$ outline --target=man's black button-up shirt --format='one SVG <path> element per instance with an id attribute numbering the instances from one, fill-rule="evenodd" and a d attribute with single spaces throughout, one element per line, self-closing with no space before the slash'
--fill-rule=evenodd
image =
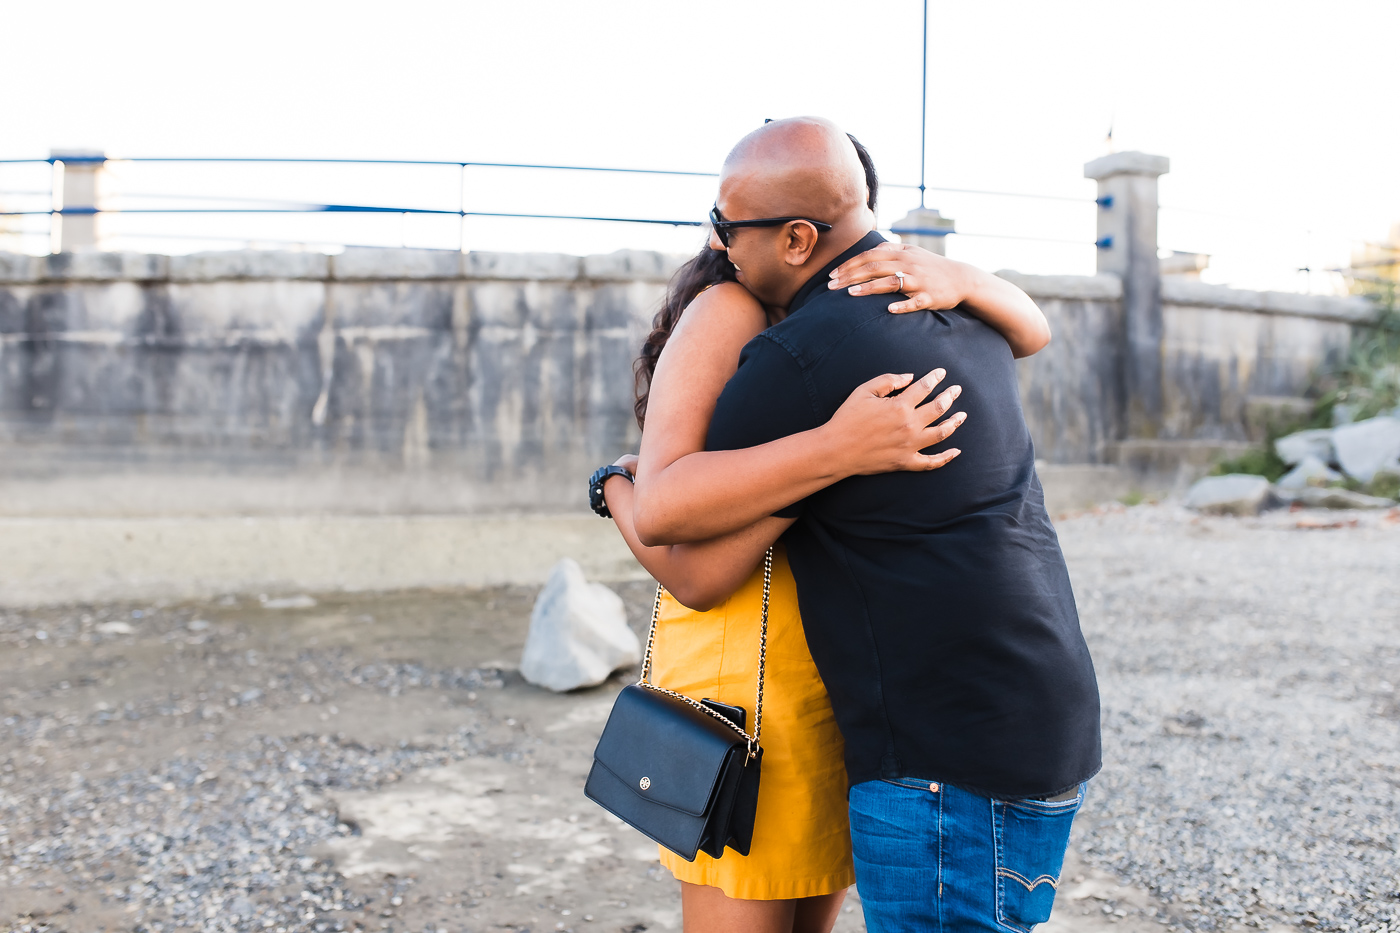
<path id="1" fill-rule="evenodd" d="M 783 511 L 799 518 L 784 538 L 796 582 L 806 635 L 845 740 L 849 782 L 906 777 L 948 782 L 995 797 L 1033 797 L 1059 793 L 1094 775 L 1101 764 L 1097 685 L 1058 540 L 1044 507 L 1010 349 L 998 333 L 962 311 L 887 313 L 892 295 L 857 297 L 825 287 L 832 268 L 884 240 L 873 231 L 812 278 L 794 298 L 787 318 L 749 342 L 715 409 L 707 441 L 709 449 L 740 449 L 812 428 L 826 422 L 856 386 L 880 374 L 947 369 L 945 384 L 964 386 L 956 407 L 969 417 L 946 445 L 963 452 L 942 470 L 849 477 Z"/>

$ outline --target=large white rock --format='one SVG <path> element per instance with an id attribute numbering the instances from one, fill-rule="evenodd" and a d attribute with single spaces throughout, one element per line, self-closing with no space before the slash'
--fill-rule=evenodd
<path id="1" fill-rule="evenodd" d="M 627 625 L 624 605 L 620 597 L 605 585 L 587 582 L 577 561 L 565 557 L 555 565 L 532 610 L 530 626 L 520 665 L 521 675 L 531 683 L 559 692 L 602 683 L 616 669 L 637 664 L 641 657 L 641 645 L 636 635 Z"/>
<path id="2" fill-rule="evenodd" d="M 1332 429 L 1332 440 L 1338 464 L 1345 473 L 1363 482 L 1369 482 L 1382 470 L 1400 470 L 1400 418 L 1383 416 Z"/>
<path id="3" fill-rule="evenodd" d="M 1256 515 L 1273 502 L 1273 493 L 1271 485 L 1265 477 L 1246 474 L 1229 474 L 1221 476 L 1206 477 L 1194 484 L 1188 492 L 1185 504 L 1189 507 L 1208 514 L 1251 516 Z"/>
<path id="4" fill-rule="evenodd" d="M 1326 464 L 1333 461 L 1333 429 L 1315 429 L 1298 432 L 1279 438 L 1274 442 L 1275 451 L 1281 460 L 1291 466 L 1302 462 L 1305 458 L 1312 456 Z"/>
<path id="5" fill-rule="evenodd" d="M 1295 467 L 1281 478 L 1277 483 L 1277 487 L 1282 490 L 1297 490 L 1312 486 L 1323 486 L 1343 480 L 1343 475 L 1327 466 L 1323 461 L 1309 454 Z"/>

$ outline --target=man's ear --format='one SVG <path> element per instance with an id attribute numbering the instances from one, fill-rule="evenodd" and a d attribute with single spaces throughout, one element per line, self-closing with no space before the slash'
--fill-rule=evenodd
<path id="1" fill-rule="evenodd" d="M 789 222 L 784 226 L 782 244 L 785 263 L 794 266 L 800 266 L 804 264 L 815 249 L 819 234 L 815 227 L 809 222 L 798 220 Z"/>

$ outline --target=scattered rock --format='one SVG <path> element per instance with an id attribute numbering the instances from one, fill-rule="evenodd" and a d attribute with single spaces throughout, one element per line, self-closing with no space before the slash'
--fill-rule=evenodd
<path id="1" fill-rule="evenodd" d="M 1394 500 L 1371 496 L 1340 488 L 1327 488 L 1311 486 L 1297 490 L 1291 494 L 1292 501 L 1312 508 L 1343 509 L 1384 509 L 1397 505 Z"/>
<path id="2" fill-rule="evenodd" d="M 186 628 L 192 632 L 200 632 L 205 631 L 210 628 L 210 624 L 207 620 L 201 619 L 194 619 L 187 623 Z"/>
<path id="3" fill-rule="evenodd" d="M 1271 484 L 1265 477 L 1246 474 L 1229 474 L 1221 476 L 1206 477 L 1193 485 L 1187 495 L 1186 502 L 1187 507 L 1209 514 L 1249 516 L 1256 515 L 1273 503 L 1274 496 Z"/>
<path id="4" fill-rule="evenodd" d="M 1382 470 L 1400 469 L 1400 418 L 1383 416 L 1338 427 L 1331 432 L 1337 463 L 1345 473 L 1363 482 L 1369 482 Z"/>
<path id="5" fill-rule="evenodd" d="M 132 626 L 128 623 L 120 621 L 110 621 L 101 623 L 95 626 L 95 631 L 101 634 L 113 634 L 126 635 L 133 634 L 134 630 Z"/>
<path id="6" fill-rule="evenodd" d="M 297 609 L 312 608 L 317 605 L 316 600 L 308 595 L 298 595 L 289 597 L 267 599 L 262 602 L 263 607 L 269 609 Z"/>
<path id="7" fill-rule="evenodd" d="M 1278 481 L 1277 486 L 1280 490 L 1296 490 L 1311 486 L 1323 486 L 1340 481 L 1344 478 L 1342 474 L 1332 469 L 1318 457 L 1309 454 L 1304 457 L 1293 470 L 1286 474 Z"/>
<path id="8" fill-rule="evenodd" d="M 602 683 L 616 669 L 640 662 L 641 648 L 637 635 L 627 626 L 625 609 L 621 598 L 606 586 L 588 583 L 577 561 L 566 558 L 556 564 L 535 603 L 519 672 L 531 683 L 559 692 Z"/>
<path id="9" fill-rule="evenodd" d="M 1325 463 L 1333 462 L 1333 429 L 1314 429 L 1299 432 L 1279 438 L 1274 443 L 1275 452 L 1283 461 L 1291 466 L 1302 462 L 1305 458 L 1312 456 Z"/>

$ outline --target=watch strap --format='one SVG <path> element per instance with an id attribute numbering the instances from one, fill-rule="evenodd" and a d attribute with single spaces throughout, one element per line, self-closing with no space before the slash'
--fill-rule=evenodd
<path id="1" fill-rule="evenodd" d="M 615 464 L 611 464 L 600 468 L 589 478 L 589 504 L 593 511 L 600 516 L 606 518 L 612 518 L 603 493 L 605 481 L 612 476 L 619 475 L 625 476 L 629 481 L 634 481 L 632 475 L 624 468 Z"/>

